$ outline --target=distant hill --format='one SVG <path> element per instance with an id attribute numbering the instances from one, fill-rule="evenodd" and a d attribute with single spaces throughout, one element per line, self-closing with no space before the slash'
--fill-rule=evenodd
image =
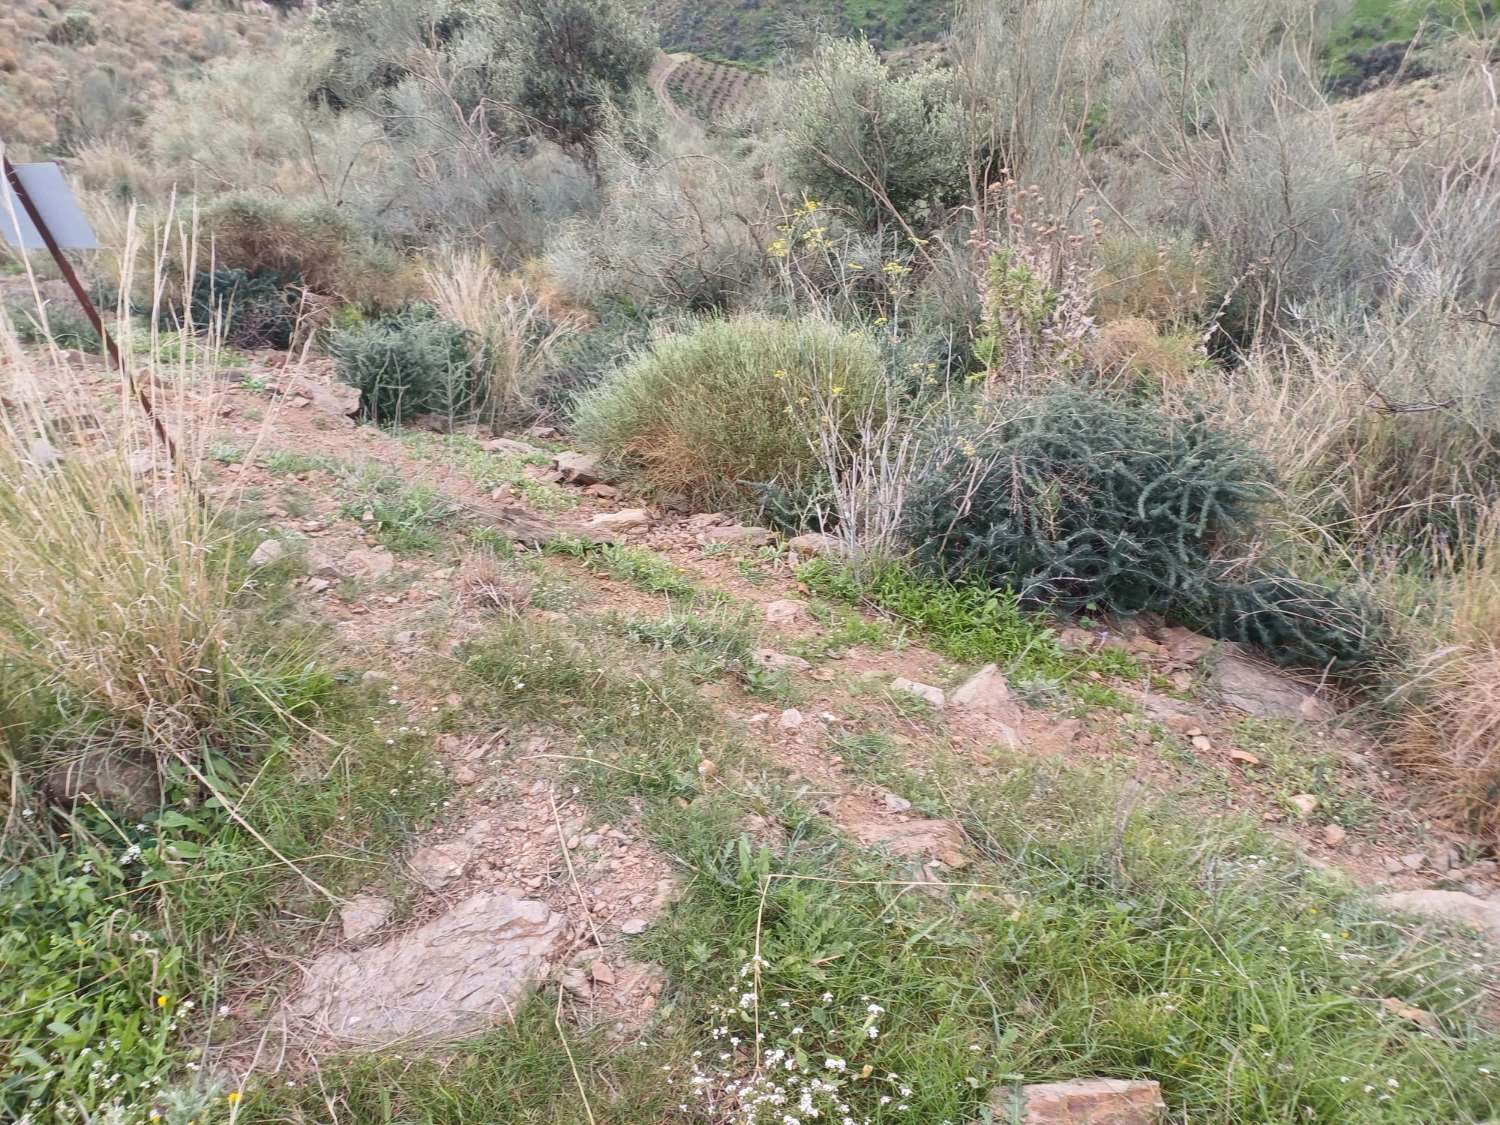
<path id="1" fill-rule="evenodd" d="M 173 76 L 193 70 L 213 59 L 258 48 L 268 40 L 280 18 L 275 12 L 298 4 L 230 3 L 196 0 L 0 0 L 0 140 L 12 145 L 23 158 L 70 151 L 79 143 L 102 136 L 122 140 L 153 99 L 166 90 Z"/>
<path id="2" fill-rule="evenodd" d="M 654 0 L 650 5 L 660 28 L 663 48 L 668 51 L 688 51 L 708 57 L 752 61 L 766 61 L 785 45 L 805 44 L 818 30 L 841 35 L 864 33 L 879 49 L 888 50 L 938 38 L 946 31 L 954 9 L 953 0 Z"/>

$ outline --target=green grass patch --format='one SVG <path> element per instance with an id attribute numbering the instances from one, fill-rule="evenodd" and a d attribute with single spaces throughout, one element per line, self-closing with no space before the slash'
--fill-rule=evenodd
<path id="1" fill-rule="evenodd" d="M 1461 942 L 1452 955 L 1420 944 L 1370 912 L 1358 896 L 1297 863 L 1253 831 L 1205 826 L 1168 805 L 1122 813 L 1107 778 L 1038 768 L 1018 769 L 1002 782 L 976 782 L 936 757 L 928 779 L 909 779 L 902 792 L 959 817 L 981 858 L 961 880 L 994 884 L 935 898 L 908 893 L 905 872 L 829 833 L 822 818 L 780 810 L 790 841 L 773 855 L 738 838 L 738 819 L 759 804 L 754 793 L 705 792 L 690 767 L 698 758 L 733 753 L 698 711 L 644 727 L 615 701 L 615 692 L 640 690 L 605 677 L 593 687 L 599 706 L 576 715 L 579 738 L 631 761 L 635 773 L 580 765 L 578 777 L 644 798 L 652 833 L 692 871 L 686 900 L 649 940 L 706 1028 L 724 1025 L 715 1001 L 751 990 L 741 973 L 759 947 L 763 960 L 756 1000 L 772 1043 L 782 1039 L 815 1060 L 829 1057 L 899 1075 L 910 1109 L 899 1115 L 874 1087 L 850 1095 L 870 1120 L 976 1120 L 982 1098 L 994 1085 L 1099 1074 L 1157 1078 L 1183 1119 L 1378 1121 L 1483 1119 L 1500 1108 L 1496 1044 L 1474 1020 L 1482 983 Z M 1433 1012 L 1444 1021 L 1445 1036 L 1429 1037 L 1378 1007 L 1388 995 Z M 868 740 L 839 747 L 881 761 L 890 747 Z M 648 780 L 656 770 L 677 780 L 671 786 Z M 870 1003 L 883 1008 L 869 1037 Z"/>
<path id="2" fill-rule="evenodd" d="M 329 1090 L 338 1119 L 364 1123 L 409 1122 L 436 1125 L 630 1125 L 643 1122 L 687 1122 L 676 1110 L 681 1094 L 669 1087 L 655 1043 L 611 1043 L 602 1036 L 569 1030 L 565 1041 L 557 1028 L 550 997 L 542 996 L 518 1011 L 514 1024 L 444 1051 L 440 1058 L 409 1051 L 387 1051 L 324 1061 L 321 1081 L 274 1089 L 247 1104 L 246 1122 L 319 1123 L 329 1120 Z M 574 1064 L 592 1087 L 590 1108 L 585 1109 L 572 1075 Z"/>
<path id="3" fill-rule="evenodd" d="M 721 612 L 711 615 L 680 611 L 675 608 L 663 617 L 620 616 L 615 614 L 606 619 L 607 626 L 632 641 L 659 651 L 676 653 L 684 669 L 692 679 L 702 682 L 714 680 L 729 672 L 742 673 L 751 667 L 754 635 L 748 611 L 732 614 Z"/>
<path id="4" fill-rule="evenodd" d="M 681 599 L 697 599 L 702 592 L 686 573 L 658 553 L 646 549 L 597 543 L 583 537 L 561 537 L 548 543 L 545 548 L 547 554 L 575 559 L 595 570 L 631 584 L 648 593 L 662 594 Z"/>
<path id="5" fill-rule="evenodd" d="M 8 920 L 0 942 L 0 1038 L 12 1063 L 0 1084 L 0 1114 L 11 1120 L 74 1106 L 95 1114 L 117 1109 L 130 1121 L 169 1103 L 192 1107 L 215 1094 L 187 1069 L 203 1048 L 243 1033 L 237 1021 L 270 1015 L 259 999 L 238 994 L 236 984 L 265 977 L 258 946 L 245 944 L 243 934 L 258 934 L 289 950 L 314 933 L 331 906 L 311 881 L 340 894 L 389 877 L 390 856 L 404 846 L 414 826 L 433 817 L 446 791 L 423 738 L 380 738 L 362 704 L 352 703 L 337 719 L 330 709 L 348 688 L 297 708 L 349 748 L 336 774 L 314 771 L 289 731 L 264 730 L 267 745 L 205 757 L 198 767 L 212 789 L 180 767 L 168 767 L 163 807 L 136 821 L 82 810 L 60 836 L 46 832 L 5 842 L 11 865 L 0 881 L 0 906 Z M 294 873 L 225 810 L 227 800 L 265 841 L 299 868 Z M 228 1004 L 234 1015 L 218 1016 L 219 1005 Z"/>
<path id="6" fill-rule="evenodd" d="M 1304 1120 L 1374 1122 L 1485 1120 L 1500 1110 L 1500 1049 L 1475 1020 L 1483 983 L 1461 938 L 1449 954 L 1372 914 L 1359 896 L 1282 853 L 1251 830 L 1213 826 L 1170 805 L 1122 808 L 1110 778 L 1030 764 L 988 781 L 933 746 L 928 763 L 899 787 L 923 809 L 940 809 L 963 824 L 974 860 L 950 890 L 912 894 L 907 862 L 853 846 L 769 763 L 756 760 L 718 727 L 670 644 L 659 667 L 637 671 L 598 635 L 571 637 L 544 626 L 507 623 L 464 655 L 473 697 L 492 708 L 481 720 L 546 722 L 573 744 L 561 766 L 599 816 L 633 808 L 653 839 L 683 867 L 684 900 L 642 938 L 639 954 L 669 967 L 673 999 L 663 1038 L 630 1057 L 631 1071 L 665 1076 L 675 1097 L 659 1102 L 660 1090 L 614 1099 L 618 1070 L 582 1046 L 579 1070 L 599 1120 L 738 1120 L 723 1091 L 751 1073 L 756 1024 L 793 1073 L 826 1075 L 851 1118 L 876 1122 L 979 1121 L 988 1091 L 1004 1084 L 1106 1075 L 1159 1079 L 1175 1119 L 1278 1123 Z M 570 1065 L 554 1048 L 540 1015 L 526 1014 L 519 1029 L 430 1057 L 361 1061 L 328 1091 L 374 1121 L 568 1121 Z M 838 744 L 847 762 L 883 768 L 895 747 L 881 738 L 852 733 Z M 1444 1034 L 1432 1037 L 1379 1006 L 1392 996 L 1439 1017 Z M 741 835 L 749 813 L 771 816 L 780 833 L 774 849 Z"/>
<path id="7" fill-rule="evenodd" d="M 367 466 L 345 482 L 347 497 L 340 510 L 345 517 L 363 521 L 378 541 L 394 552 L 405 553 L 436 550 L 447 538 L 441 533 L 450 529 L 460 516 L 459 506 L 430 486 L 407 484 L 401 477 L 374 466 Z M 366 512 L 373 518 L 364 521 Z"/>
<path id="8" fill-rule="evenodd" d="M 0 1076 L 0 1119 L 38 1121 L 145 1121 L 153 1110 L 172 1122 L 219 1120 L 229 1109 L 224 1090 L 197 1069 L 202 1053 L 258 1028 L 272 1001 L 263 949 L 296 950 L 319 933 L 332 906 L 320 886 L 336 896 L 392 879 L 391 858 L 439 808 L 445 791 L 423 736 L 405 729 L 387 734 L 368 694 L 340 680 L 317 661 L 308 628 L 297 620 L 285 570 L 258 571 L 254 583 L 235 581 L 239 671 L 228 685 L 213 729 L 179 759 L 164 751 L 137 759 L 158 769 L 161 795 L 145 812 L 83 804 L 71 813 L 37 804 L 20 805 L 0 848 L 6 866 L 0 880 L 0 1044 L 10 1064 Z M 109 728 L 60 698 L 47 708 L 3 709 L 0 755 L 21 783 L 16 799 L 33 803 L 25 764 L 43 765 L 98 748 Z M 116 752 L 129 755 L 125 732 L 112 731 Z M 248 543 L 238 543 L 232 566 L 241 569 Z"/>
<path id="9" fill-rule="evenodd" d="M 487 452 L 478 440 L 462 434 L 435 434 L 416 431 L 402 433 L 401 440 L 407 451 L 419 459 L 439 462 L 456 468 L 481 487 L 491 490 L 504 486 L 510 487 L 533 507 L 545 510 L 558 510 L 576 507 L 580 501 L 575 491 L 561 489 L 534 479 L 525 473 L 527 466 L 549 466 L 552 458 L 547 454 L 523 455 Z"/>
<path id="10" fill-rule="evenodd" d="M 329 455 L 315 454 L 289 450 L 273 450 L 261 455 L 258 459 L 259 466 L 269 472 L 280 474 L 298 474 L 316 471 L 339 472 L 347 470 L 347 464 L 340 459 Z"/>
<path id="11" fill-rule="evenodd" d="M 864 603 L 916 627 L 941 653 L 963 664 L 997 663 L 1012 677 L 1066 680 L 1085 672 L 1138 678 L 1140 667 L 1129 654 L 1111 649 L 1083 655 L 1063 649 L 1054 631 L 1039 617 L 1022 612 L 1015 594 L 976 583 L 956 583 L 920 576 L 900 566 L 885 566 L 865 576 L 822 558 L 800 565 L 796 575 L 817 594 L 852 604 Z"/>
<path id="12" fill-rule="evenodd" d="M 1409 43 L 1424 29 L 1484 29 L 1500 14 L 1500 5 L 1491 0 L 1357 0 L 1330 31 L 1325 53 L 1333 73 L 1342 74 L 1352 70 L 1349 57 L 1389 42 Z"/>

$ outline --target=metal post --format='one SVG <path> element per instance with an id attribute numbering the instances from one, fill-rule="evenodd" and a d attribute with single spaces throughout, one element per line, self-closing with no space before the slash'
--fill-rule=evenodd
<path id="1" fill-rule="evenodd" d="M 156 410 L 150 394 L 135 378 L 82 283 L 45 221 L 7 155 L 0 151 L 0 160 L 6 180 L 40 236 L 92 325 L 104 343 L 108 356 L 125 381 L 128 389 L 136 398 L 174 465 L 185 473 L 185 466 L 180 465 L 175 444 Z"/>

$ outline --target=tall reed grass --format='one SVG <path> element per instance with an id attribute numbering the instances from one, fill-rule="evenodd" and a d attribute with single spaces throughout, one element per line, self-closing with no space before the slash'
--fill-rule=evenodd
<path id="1" fill-rule="evenodd" d="M 6 409 L 0 412 L 0 676 L 11 712 L 54 716 L 52 735 L 38 727 L 10 739 L 21 769 L 104 747 L 148 761 L 194 751 L 227 735 L 246 681 L 234 645 L 233 604 L 238 587 L 228 512 L 235 494 L 199 490 L 217 412 L 219 345 L 213 326 L 198 333 L 165 334 L 155 326 L 141 330 L 124 316 L 111 325 L 176 449 L 171 457 L 124 379 L 91 361 L 80 368 L 55 347 L 23 350 L 11 323 L 0 316 L 0 367 Z M 121 291 L 130 292 L 138 264 L 159 300 L 168 286 L 167 251 L 193 246 L 192 222 L 176 221 L 150 246 L 133 220 L 127 226 Z"/>

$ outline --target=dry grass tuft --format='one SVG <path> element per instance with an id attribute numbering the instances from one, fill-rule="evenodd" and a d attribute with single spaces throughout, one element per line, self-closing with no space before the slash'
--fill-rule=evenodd
<path id="1" fill-rule="evenodd" d="M 1466 538 L 1465 548 L 1433 561 L 1433 569 L 1441 574 L 1430 603 L 1413 614 L 1430 651 L 1412 676 L 1391 749 L 1399 761 L 1427 784 L 1436 804 L 1453 818 L 1494 840 L 1500 840 L 1500 505 L 1493 505 Z"/>
<path id="2" fill-rule="evenodd" d="M 0 677 L 20 701 L 73 717 L 101 736 L 163 756 L 195 748 L 225 726 L 237 677 L 230 653 L 230 606 L 234 592 L 229 534 L 218 507 L 187 486 L 207 458 L 212 411 L 201 400 L 212 397 L 218 349 L 212 339 L 164 352 L 159 340 L 136 349 L 136 378 L 152 388 L 158 410 L 177 440 L 178 462 L 173 464 L 123 383 L 115 399 L 102 405 L 59 353 L 24 353 L 8 321 L 0 320 L 0 369 L 7 375 L 6 408 L 0 412 Z"/>
<path id="3" fill-rule="evenodd" d="M 423 272 L 433 305 L 442 316 L 468 329 L 482 345 L 487 384 L 484 398 L 494 419 L 518 415 L 528 404 L 552 352 L 562 338 L 586 324 L 588 316 L 568 304 L 557 287 L 538 269 L 509 276 L 500 274 L 487 250 L 449 249 L 438 253 Z"/>
<path id="4" fill-rule="evenodd" d="M 1183 388 L 1192 373 L 1206 365 L 1207 361 L 1200 348 L 1198 335 L 1192 333 L 1162 332 L 1152 321 L 1139 317 L 1128 317 L 1103 324 L 1087 347 L 1088 359 L 1103 373 L 1146 382 L 1167 390 Z"/>
<path id="5" fill-rule="evenodd" d="M 496 613 L 516 620 L 530 603 L 537 586 L 534 580 L 514 577 L 494 553 L 489 551 L 475 551 L 465 558 L 461 574 L 460 589 L 462 604 L 484 613 Z"/>

